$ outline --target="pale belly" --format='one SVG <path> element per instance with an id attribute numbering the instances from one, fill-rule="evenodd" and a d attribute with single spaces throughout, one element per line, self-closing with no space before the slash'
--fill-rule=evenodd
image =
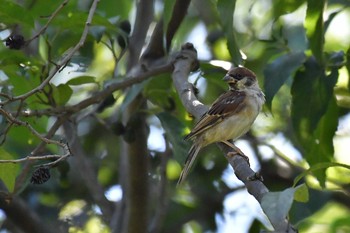
<path id="1" fill-rule="evenodd" d="M 250 107 L 245 108 L 239 115 L 230 117 L 226 119 L 220 123 L 212 127 L 212 129 L 205 132 L 200 136 L 200 140 L 206 145 L 210 144 L 214 142 L 231 140 L 235 140 L 247 133 L 251 126 L 255 120 L 259 113 L 260 109 L 257 109 Z"/>

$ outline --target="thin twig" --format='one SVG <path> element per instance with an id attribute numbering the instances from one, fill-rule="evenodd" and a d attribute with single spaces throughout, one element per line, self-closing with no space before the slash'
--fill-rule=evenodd
<path id="1" fill-rule="evenodd" d="M 22 121 L 12 116 L 13 115 L 9 113 L 2 108 L 0 108 L 0 114 L 4 116 L 9 122 L 15 125 L 23 126 L 27 127 L 32 134 L 47 144 L 54 144 L 62 147 L 63 148 L 65 147 L 65 143 L 60 142 L 55 140 L 49 139 L 44 137 L 27 122 Z"/>
<path id="2" fill-rule="evenodd" d="M 96 10 L 99 0 L 94 0 L 90 9 L 89 12 L 85 26 L 83 32 L 79 41 L 75 46 L 75 47 L 70 50 L 69 51 L 67 55 L 63 57 L 63 59 L 57 64 L 53 70 L 51 70 L 48 76 L 40 85 L 24 94 L 18 96 L 12 97 L 12 98 L 2 102 L 0 102 L 0 106 L 6 105 L 7 103 L 19 100 L 24 100 L 30 96 L 38 92 L 42 91 L 47 84 L 51 81 L 51 79 L 67 65 L 73 56 L 84 44 L 87 37 L 88 33 L 92 20 L 94 14 Z"/>
<path id="3" fill-rule="evenodd" d="M 0 160 L 0 163 L 20 163 L 32 160 L 44 160 L 57 159 L 61 158 L 61 155 L 45 155 L 43 156 L 27 156 L 23 158 L 19 159 L 9 160 Z"/>
<path id="4" fill-rule="evenodd" d="M 97 103 L 99 103 L 105 98 L 112 94 L 115 91 L 127 88 L 135 84 L 140 83 L 152 77 L 168 72 L 172 71 L 173 67 L 173 62 L 171 61 L 163 65 L 149 69 L 149 71 L 139 73 L 135 76 L 130 76 L 125 78 L 121 81 L 115 82 L 105 87 L 102 91 L 94 93 L 91 97 L 87 98 L 80 102 L 74 105 L 47 109 L 39 110 L 25 110 L 21 112 L 21 115 L 26 117 L 35 116 L 44 116 L 42 115 L 51 116 L 59 116 L 63 114 L 70 113 L 76 113 L 85 108 Z"/>
<path id="5" fill-rule="evenodd" d="M 31 42 L 32 41 L 37 38 L 46 31 L 51 22 L 57 15 L 67 4 L 69 1 L 70 0 L 65 0 L 50 16 L 48 20 L 45 25 L 41 28 L 39 32 L 34 35 L 33 37 L 26 41 L 27 44 Z"/>

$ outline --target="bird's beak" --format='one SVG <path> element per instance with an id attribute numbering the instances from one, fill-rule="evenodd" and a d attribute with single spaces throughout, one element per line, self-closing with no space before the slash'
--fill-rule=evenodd
<path id="1" fill-rule="evenodd" d="M 232 78 L 232 77 L 228 75 L 225 75 L 223 79 L 223 81 L 227 81 L 226 82 L 233 79 Z"/>
<path id="2" fill-rule="evenodd" d="M 233 78 L 233 77 L 229 75 L 225 75 L 223 79 L 223 81 L 227 82 L 228 83 L 233 83 L 233 84 L 237 83 L 237 80 Z"/>

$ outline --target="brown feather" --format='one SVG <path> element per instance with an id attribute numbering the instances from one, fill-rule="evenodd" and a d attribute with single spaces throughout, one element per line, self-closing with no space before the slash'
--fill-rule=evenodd
<path id="1" fill-rule="evenodd" d="M 210 128 L 224 120 L 226 118 L 241 111 L 244 107 L 243 101 L 246 96 L 245 92 L 234 90 L 229 90 L 223 94 L 216 100 L 208 111 L 208 112 L 203 115 L 194 127 L 192 131 L 185 137 L 185 140 L 193 139 L 200 134 Z"/>

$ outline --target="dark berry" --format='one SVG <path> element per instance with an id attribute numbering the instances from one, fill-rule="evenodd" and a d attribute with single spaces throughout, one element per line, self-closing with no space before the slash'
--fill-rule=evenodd
<path id="1" fill-rule="evenodd" d="M 125 49 L 128 42 L 128 38 L 126 37 L 125 39 L 122 35 L 118 35 L 117 37 L 117 41 L 119 45 L 122 49 Z"/>
<path id="2" fill-rule="evenodd" d="M 100 113 L 107 108 L 113 105 L 115 102 L 114 96 L 112 94 L 110 95 L 102 101 L 102 102 L 98 107 L 96 111 L 99 113 Z"/>
<path id="3" fill-rule="evenodd" d="M 125 21 L 121 21 L 119 25 L 120 29 L 124 31 L 127 35 L 129 35 L 131 31 L 131 25 L 129 21 L 127 20 L 123 20 Z"/>
<path id="4" fill-rule="evenodd" d="M 33 184 L 42 184 L 49 180 L 50 178 L 50 172 L 49 168 L 45 167 L 40 167 L 34 171 L 31 178 L 30 182 Z"/>
<path id="5" fill-rule="evenodd" d="M 24 37 L 21 35 L 15 35 L 8 37 L 5 41 L 5 45 L 11 49 L 15 49 L 17 50 L 21 49 L 21 47 L 25 44 Z"/>

